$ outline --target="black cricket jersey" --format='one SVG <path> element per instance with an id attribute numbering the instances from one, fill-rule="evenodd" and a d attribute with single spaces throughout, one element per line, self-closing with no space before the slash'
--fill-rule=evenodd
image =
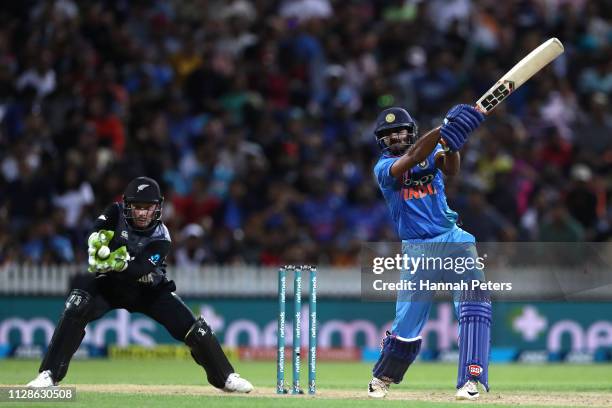
<path id="1" fill-rule="evenodd" d="M 122 246 L 126 246 L 130 257 L 126 270 L 119 272 L 110 272 L 105 274 L 116 279 L 125 280 L 149 286 L 155 286 L 168 282 L 166 278 L 166 259 L 171 246 L 171 238 L 167 227 L 160 221 L 154 221 L 154 225 L 143 231 L 135 229 L 126 219 L 124 213 L 124 205 L 120 203 L 113 203 L 107 207 L 94 223 L 94 231 L 107 230 L 114 230 L 114 235 L 109 245 L 110 250 L 113 251 Z"/>

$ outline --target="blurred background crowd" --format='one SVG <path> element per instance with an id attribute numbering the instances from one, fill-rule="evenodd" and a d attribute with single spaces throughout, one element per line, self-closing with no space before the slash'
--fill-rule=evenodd
<path id="1" fill-rule="evenodd" d="M 612 118 L 610 104 L 612 85 L 612 3 L 605 0 L 428 0 L 348 0 L 22 1 L 6 2 L 0 8 L 0 262 L 44 263 L 83 262 L 86 254 L 86 237 L 94 219 L 105 206 L 119 198 L 131 177 L 146 175 L 158 179 L 165 195 L 164 218 L 174 238 L 171 262 L 180 265 L 221 264 L 271 264 L 306 261 L 343 266 L 356 264 L 361 241 L 398 240 L 384 202 L 375 185 L 372 168 L 379 154 L 371 132 L 378 111 L 392 105 L 404 106 L 418 122 L 421 133 L 439 124 L 451 104 L 473 102 L 516 62 L 545 39 L 555 35 L 565 44 L 565 54 L 501 105 L 463 149 L 461 175 L 447 180 L 448 204 L 460 213 L 462 225 L 480 241 L 604 241 L 612 237 Z"/>

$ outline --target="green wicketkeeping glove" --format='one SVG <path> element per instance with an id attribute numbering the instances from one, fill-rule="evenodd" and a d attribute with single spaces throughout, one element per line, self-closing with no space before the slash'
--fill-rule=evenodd
<path id="1" fill-rule="evenodd" d="M 92 273 L 105 273 L 113 271 L 118 272 L 122 272 L 127 268 L 130 257 L 128 252 L 126 246 L 123 246 L 110 253 L 110 255 L 105 259 L 101 259 L 95 255 L 93 258 L 93 262 L 89 266 L 88 271 Z"/>
<path id="2" fill-rule="evenodd" d="M 88 252 L 95 252 L 91 250 L 97 251 L 100 247 L 104 245 L 108 246 L 114 235 L 114 231 L 106 230 L 100 230 L 99 232 L 94 232 L 89 236 L 88 241 Z"/>
<path id="3" fill-rule="evenodd" d="M 98 272 L 103 273 L 114 269 L 108 261 L 110 257 L 103 259 L 98 256 L 98 252 L 102 246 L 108 246 L 114 235 L 114 231 L 108 230 L 101 230 L 91 234 L 88 239 L 88 271 L 92 273 Z"/>
<path id="4" fill-rule="evenodd" d="M 126 246 L 122 246 L 114 251 L 110 254 L 106 261 L 108 262 L 112 270 L 118 272 L 122 272 L 128 267 L 128 263 L 130 259 L 129 253 L 128 252 Z"/>
<path id="5" fill-rule="evenodd" d="M 91 273 L 106 273 L 113 270 L 112 268 L 107 260 L 99 260 L 98 258 L 94 258 L 94 261 L 89 263 L 88 270 Z"/>

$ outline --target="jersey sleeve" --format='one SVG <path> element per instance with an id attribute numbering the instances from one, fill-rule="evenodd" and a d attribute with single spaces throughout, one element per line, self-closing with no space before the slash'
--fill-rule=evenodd
<path id="1" fill-rule="evenodd" d="M 140 253 L 137 257 L 129 262 L 126 270 L 121 273 L 130 278 L 137 279 L 150 273 L 163 273 L 163 269 L 165 266 L 165 261 L 170 249 L 171 244 L 170 241 L 164 240 L 156 240 L 149 243 Z"/>
<path id="2" fill-rule="evenodd" d="M 115 230 L 118 221 L 119 215 L 119 206 L 116 202 L 106 207 L 102 214 L 96 218 L 94 222 L 93 231 L 91 232 L 96 232 L 102 230 Z"/>
<path id="3" fill-rule="evenodd" d="M 381 158 L 375 166 L 374 169 L 374 173 L 376 177 L 378 183 L 381 188 L 392 188 L 397 182 L 396 178 L 390 173 L 391 167 L 398 158 L 394 157 L 390 157 L 388 158 Z"/>

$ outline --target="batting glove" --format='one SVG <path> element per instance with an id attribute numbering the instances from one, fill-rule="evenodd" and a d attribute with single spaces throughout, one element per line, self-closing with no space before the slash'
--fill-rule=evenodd
<path id="1" fill-rule="evenodd" d="M 484 115 L 475 108 L 469 105 L 461 104 L 451 108 L 444 119 L 444 123 L 441 129 L 441 133 L 450 151 L 455 152 L 461 149 L 469 136 L 480 124 L 484 119 Z"/>

